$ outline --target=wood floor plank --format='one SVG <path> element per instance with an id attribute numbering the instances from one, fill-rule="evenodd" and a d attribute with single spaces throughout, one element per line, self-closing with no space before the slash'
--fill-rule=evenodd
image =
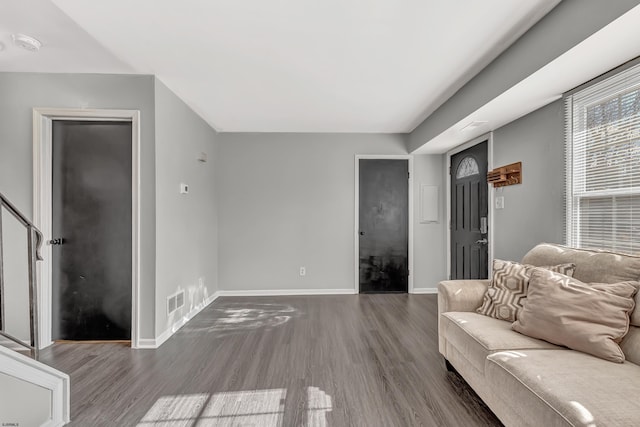
<path id="1" fill-rule="evenodd" d="M 220 297 L 156 350 L 135 350 L 118 343 L 83 344 L 75 343 L 57 343 L 41 352 L 40 360 L 69 374 L 71 378 L 71 413 L 73 426 L 240 426 L 244 425 L 311 426 L 501 426 L 497 419 L 458 375 L 447 371 L 437 349 L 437 299 L 435 295 L 357 295 L 274 297 Z"/>

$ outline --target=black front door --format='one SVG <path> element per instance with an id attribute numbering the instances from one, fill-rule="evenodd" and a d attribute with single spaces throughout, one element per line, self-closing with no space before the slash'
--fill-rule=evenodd
<path id="1" fill-rule="evenodd" d="M 451 245 L 451 279 L 483 279 L 488 277 L 488 227 L 487 216 L 488 212 L 487 183 L 486 177 L 487 171 L 487 143 L 486 141 L 451 156 L 451 233 L 450 237 Z"/>
<path id="2" fill-rule="evenodd" d="M 52 217 L 52 338 L 60 340 L 129 340 L 131 331 L 132 238 L 132 125 L 127 122 L 61 121 L 53 121 L 52 156 L 53 160 Z"/>
<path id="3" fill-rule="evenodd" d="M 361 293 L 388 292 L 408 292 L 408 160 L 384 159 L 359 159 L 359 288 Z"/>

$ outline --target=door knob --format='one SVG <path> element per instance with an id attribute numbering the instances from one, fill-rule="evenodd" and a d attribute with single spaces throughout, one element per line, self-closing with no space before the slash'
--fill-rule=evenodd
<path id="1" fill-rule="evenodd" d="M 489 241 L 485 238 L 478 240 L 474 243 L 477 244 L 487 244 L 488 242 Z"/>
<path id="2" fill-rule="evenodd" d="M 365 233 L 362 231 L 359 232 L 360 236 L 363 236 Z"/>
<path id="3" fill-rule="evenodd" d="M 51 245 L 62 245 L 63 243 L 63 239 L 61 238 L 56 238 L 48 241 L 47 243 Z"/>

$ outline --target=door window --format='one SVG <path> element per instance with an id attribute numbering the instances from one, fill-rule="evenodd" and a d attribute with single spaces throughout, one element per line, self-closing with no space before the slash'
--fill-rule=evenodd
<path id="1" fill-rule="evenodd" d="M 468 156 L 463 159 L 458 167 L 456 174 L 456 178 L 459 179 L 479 174 L 479 169 L 477 161 L 472 156 Z"/>

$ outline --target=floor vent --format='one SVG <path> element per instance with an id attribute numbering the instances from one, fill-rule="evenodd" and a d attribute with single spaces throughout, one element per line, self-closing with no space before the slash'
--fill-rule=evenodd
<path id="1" fill-rule="evenodd" d="M 184 291 L 182 290 L 177 293 L 172 295 L 167 298 L 167 312 L 169 315 L 178 309 L 184 307 Z"/>

